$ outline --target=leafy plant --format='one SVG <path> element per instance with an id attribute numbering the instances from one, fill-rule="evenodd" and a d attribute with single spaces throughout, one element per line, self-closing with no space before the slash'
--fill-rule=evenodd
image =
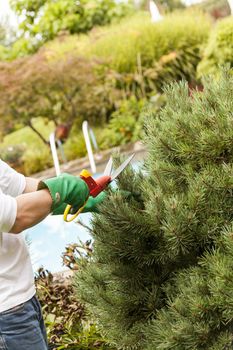
<path id="1" fill-rule="evenodd" d="M 138 55 L 140 55 L 141 65 L 144 67 L 150 67 L 153 62 L 159 60 L 162 56 L 174 51 L 181 52 L 183 48 L 196 49 L 199 53 L 203 44 L 207 41 L 210 28 L 210 23 L 207 17 L 199 12 L 191 11 L 182 11 L 184 12 L 168 15 L 160 23 L 152 23 L 149 15 L 145 13 L 140 13 L 128 19 L 117 25 L 109 27 L 109 29 L 102 29 L 90 35 L 88 39 L 84 44 L 83 49 L 92 56 L 97 56 L 109 61 L 109 67 L 120 73 L 125 72 L 134 72 L 138 63 Z"/>
<path id="2" fill-rule="evenodd" d="M 166 55 L 164 55 L 157 61 L 152 64 L 151 67 L 143 69 L 143 75 L 146 88 L 150 91 L 152 86 L 155 86 L 156 89 L 161 92 L 166 84 L 176 81 L 181 80 L 185 80 L 194 85 L 197 84 L 198 80 L 196 74 L 197 65 L 200 60 L 200 51 L 196 48 L 189 47 L 187 44 L 187 47 L 183 47 L 181 51 L 173 51 Z"/>
<path id="3" fill-rule="evenodd" d="M 21 172 L 28 175 L 42 170 L 49 166 L 51 166 L 52 162 L 51 156 L 48 147 L 42 141 L 37 134 L 27 127 L 17 126 L 16 122 L 13 122 L 11 128 L 16 127 L 18 128 L 18 130 L 12 131 L 9 134 L 5 135 L 7 132 L 5 122 L 2 127 L 3 133 L 3 137 L 0 148 L 2 149 L 1 157 L 5 157 L 4 155 L 7 149 L 12 148 L 14 149 L 13 153 L 8 151 L 9 155 L 4 159 L 9 162 Z M 43 134 L 44 138 L 48 140 L 50 134 L 54 128 L 53 123 L 46 120 L 42 118 L 33 119 L 33 124 L 36 129 Z M 12 164 L 10 158 L 14 153 L 15 155 L 16 163 Z M 20 154 L 14 152 L 17 150 L 20 150 Z M 9 122 L 8 126 L 11 124 Z"/>
<path id="4" fill-rule="evenodd" d="M 94 323 L 87 316 L 83 305 L 77 301 L 72 284 L 72 272 L 70 277 L 64 278 L 52 274 L 48 271 L 40 268 L 36 274 L 36 282 L 37 294 L 41 303 L 47 331 L 49 343 L 49 349 L 55 349 L 60 350 L 64 349 L 75 350 L 114 350 L 107 345 L 105 340 L 100 335 Z M 80 264 L 85 264 L 90 258 L 92 249 L 89 241 L 84 244 L 80 242 L 79 244 L 72 244 L 66 247 L 63 257 L 64 264 L 72 270 L 77 270 Z"/>
<path id="5" fill-rule="evenodd" d="M 185 6 L 185 4 L 180 0 L 157 0 L 156 3 L 161 6 L 164 10 L 165 11 L 172 11 L 178 9 L 184 8 Z"/>
<path id="6" fill-rule="evenodd" d="M 1 63 L 0 68 L 0 90 L 1 94 L 0 107 L 0 113 L 3 119 L 6 118 L 6 125 L 10 120 L 16 120 L 26 126 L 30 127 L 41 139 L 46 145 L 49 141 L 33 126 L 33 119 L 37 117 L 43 117 L 53 121 L 56 124 L 63 121 L 71 125 L 78 120 L 80 124 L 84 118 L 99 123 L 106 120 L 108 115 L 113 108 L 112 101 L 110 101 L 101 76 L 95 74 L 95 68 L 97 63 L 93 61 L 89 61 L 77 56 L 69 56 L 58 62 L 49 59 L 48 53 L 41 52 L 30 57 L 8 63 Z"/>
<path id="7" fill-rule="evenodd" d="M 222 20 L 218 22 L 216 26 L 212 32 L 209 39 L 206 49 L 205 49 L 203 58 L 198 67 L 198 72 L 199 76 L 210 74 L 218 74 L 220 66 L 226 65 L 233 66 L 233 54 L 232 56 L 233 48 L 233 21 L 231 16 L 227 18 Z"/>
<path id="8" fill-rule="evenodd" d="M 23 157 L 26 147 L 26 145 L 24 144 L 14 144 L 16 145 L 11 145 L 5 148 L 1 148 L 0 151 L 1 155 L 1 159 L 8 163 L 11 166 L 19 171 L 25 170 L 23 169 L 22 168 Z"/>
<path id="9" fill-rule="evenodd" d="M 85 119 L 89 120 L 92 124 L 100 126 L 111 120 L 110 124 L 106 131 L 100 133 L 100 141 L 102 148 L 133 141 L 139 137 L 133 132 L 140 129 L 138 122 L 135 129 L 135 111 L 129 105 L 136 96 L 135 104 L 139 105 L 157 96 L 157 91 L 161 92 L 164 83 L 185 78 L 191 83 L 196 81 L 196 66 L 200 59 L 201 49 L 207 38 L 210 26 L 208 19 L 198 12 L 184 12 L 167 16 L 162 22 L 155 24 L 151 23 L 150 18 L 146 13 L 139 13 L 123 22 L 93 31 L 89 35 L 75 36 L 56 41 L 42 49 L 35 55 L 10 62 L 0 62 L 0 111 L 2 132 L 9 132 L 8 128 L 16 125 L 27 126 L 40 138 L 46 147 L 48 146 L 48 128 L 38 129 L 34 120 L 40 117 L 51 121 L 55 125 L 63 122 L 70 126 L 76 125 L 80 128 L 81 122 Z M 64 146 L 69 160 L 85 154 L 85 150 L 83 140 L 79 135 L 72 134 Z M 47 151 L 36 154 L 34 159 L 28 150 L 29 161 L 26 161 L 26 173 L 37 171 L 49 166 L 51 158 L 46 156 Z M 39 11 L 40 6 L 44 6 L 44 0 L 31 6 L 33 11 Z M 30 14 L 30 10 L 27 15 L 29 23 Z M 137 110 L 136 119 L 140 116 Z M 131 101 L 127 104 L 125 100 Z"/>
<path id="10" fill-rule="evenodd" d="M 163 92 L 163 89 L 166 84 L 179 80 L 187 80 L 191 86 L 197 85 L 198 81 L 196 74 L 197 63 L 200 61 L 200 55 L 197 50 L 185 46 L 181 51 L 174 51 L 162 56 L 159 60 L 152 63 L 150 67 L 142 66 L 141 63 L 140 56 L 138 56 L 138 65 L 135 72 L 131 73 L 120 73 L 112 70 L 106 74 L 106 81 L 111 81 L 112 85 L 112 91 L 114 91 L 114 87 L 120 91 L 122 98 L 129 98 L 134 95 L 138 100 L 155 96 L 157 92 Z"/>
<path id="11" fill-rule="evenodd" d="M 84 157 L 86 154 L 86 149 L 84 137 L 82 132 L 79 130 L 75 128 L 74 128 L 70 136 L 64 145 L 64 151 L 66 156 L 68 160 L 76 159 L 82 157 Z"/>
<path id="12" fill-rule="evenodd" d="M 28 176 L 32 174 L 36 173 L 51 167 L 53 166 L 53 162 L 51 153 L 49 148 L 45 147 L 44 148 L 36 149 L 30 148 L 32 149 L 27 149 L 24 153 L 22 159 L 23 166 L 23 170 L 24 174 Z"/>
<path id="13" fill-rule="evenodd" d="M 113 0 L 82 0 L 78 1 L 68 0 L 47 1 L 43 0 L 38 1 L 30 0 L 23 0 L 19 1 L 15 0 L 11 0 L 11 5 L 19 17 L 22 16 L 23 20 L 20 25 L 24 37 L 27 37 L 27 43 L 28 53 L 31 52 L 30 46 L 35 50 L 39 48 L 43 43 L 56 37 L 59 33 L 64 32 L 72 34 L 77 33 L 84 33 L 96 26 L 105 25 L 113 21 L 118 20 L 133 11 L 133 7 L 125 3 L 117 3 Z M 16 45 L 25 49 L 25 41 L 20 38 Z"/>
<path id="14" fill-rule="evenodd" d="M 123 101 L 121 105 L 118 110 L 112 113 L 111 118 L 108 124 L 105 129 L 101 134 L 99 140 L 100 148 L 104 149 L 132 142 L 134 138 L 134 134 L 138 119 L 142 110 L 146 103 L 146 100 L 141 100 L 137 101 L 133 96 L 131 99 Z"/>
<path id="15" fill-rule="evenodd" d="M 196 69 L 197 65 L 200 61 L 203 47 L 207 41 L 210 27 L 210 23 L 207 17 L 199 12 L 183 11 L 184 12 L 169 15 L 165 17 L 163 21 L 155 24 L 151 22 L 150 17 L 144 13 L 139 13 L 131 18 L 116 25 L 113 25 L 108 28 L 103 28 L 90 33 L 88 37 L 80 37 L 75 42 L 74 38 L 68 38 L 57 47 L 56 41 L 48 47 L 58 58 L 70 51 L 77 52 L 82 52 L 83 57 L 96 57 L 102 60 L 102 64 L 98 65 L 97 72 L 103 76 L 104 86 L 108 92 L 108 96 L 113 95 L 112 101 L 119 101 L 119 97 L 114 89 L 116 87 L 121 98 L 128 98 L 132 95 L 136 95 L 137 98 L 145 98 L 154 90 L 161 89 L 164 84 L 173 80 L 185 79 L 193 83 L 196 81 Z"/>

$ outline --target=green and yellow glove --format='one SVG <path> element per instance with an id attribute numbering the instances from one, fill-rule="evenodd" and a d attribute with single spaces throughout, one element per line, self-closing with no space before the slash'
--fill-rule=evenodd
<path id="1" fill-rule="evenodd" d="M 97 196 L 95 198 L 90 196 L 82 212 L 83 213 L 91 212 L 95 212 L 97 213 L 99 212 L 98 207 L 99 204 L 103 202 L 103 201 L 106 197 L 107 196 L 106 192 L 103 191 Z"/>
<path id="2" fill-rule="evenodd" d="M 105 198 L 107 197 L 107 193 L 104 191 L 103 191 L 96 197 L 95 198 L 90 196 L 84 208 L 80 214 L 90 212 L 92 213 L 95 212 L 95 213 L 99 213 L 98 205 L 102 203 Z M 58 208 L 54 210 L 52 214 L 55 215 L 63 215 L 67 205 L 67 203 L 63 203 L 63 204 L 58 207 Z M 130 198 L 132 194 L 128 191 L 120 191 L 117 189 L 118 190 L 113 190 L 113 192 L 117 192 L 119 191 L 124 197 L 125 198 Z M 73 207 L 71 210 L 71 214 L 75 214 L 78 210 L 80 208 Z"/>
<path id="3" fill-rule="evenodd" d="M 61 206 L 67 207 L 65 206 L 68 204 L 77 209 L 81 208 L 86 202 L 89 195 L 89 189 L 85 181 L 78 177 L 69 174 L 63 173 L 57 177 L 51 178 L 40 182 L 38 186 L 37 190 L 48 189 L 51 195 L 52 199 L 52 204 L 51 211 L 54 215 L 58 209 L 59 211 Z"/>
<path id="4" fill-rule="evenodd" d="M 101 192 L 97 197 L 93 198 L 94 197 L 89 197 L 85 206 L 82 212 L 80 213 L 95 212 L 99 212 L 98 208 L 98 204 L 99 204 L 106 198 L 106 194 L 105 192 Z M 57 209 L 53 211 L 52 215 L 63 215 L 67 205 L 65 202 L 64 204 L 60 205 Z M 73 207 L 71 210 L 71 214 L 75 214 L 78 210 L 80 208 Z"/>

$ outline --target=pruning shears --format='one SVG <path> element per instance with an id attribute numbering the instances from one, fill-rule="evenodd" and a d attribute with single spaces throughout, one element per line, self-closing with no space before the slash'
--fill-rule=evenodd
<path id="1" fill-rule="evenodd" d="M 115 180 L 128 165 L 131 161 L 133 158 L 135 154 L 134 154 L 129 157 L 115 170 L 113 174 L 112 173 L 113 164 L 113 160 L 111 156 L 105 168 L 103 176 L 100 177 L 96 179 L 94 179 L 88 171 L 84 169 L 80 174 L 80 178 L 84 180 L 86 183 L 89 189 L 89 195 L 83 206 L 73 215 L 68 219 L 68 214 L 69 216 L 71 209 L 72 211 L 72 207 L 71 205 L 67 205 L 67 206 L 64 213 L 64 221 L 69 222 L 73 221 L 83 210 L 86 204 L 89 197 L 90 196 L 95 197 L 107 188 L 110 183 Z"/>

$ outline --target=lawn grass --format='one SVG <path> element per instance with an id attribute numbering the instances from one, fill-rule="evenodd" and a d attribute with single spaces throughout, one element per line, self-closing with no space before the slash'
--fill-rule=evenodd
<path id="1" fill-rule="evenodd" d="M 28 148 L 41 147 L 47 147 L 39 137 L 31 128 L 28 127 L 24 127 L 20 129 L 9 134 L 4 137 L 2 142 L 0 143 L 0 147 L 2 148 L 6 148 L 10 146 L 20 145 L 24 145 Z M 46 140 L 49 140 L 49 137 L 50 133 L 54 130 L 54 123 L 52 122 L 47 122 L 42 118 L 35 118 L 33 121 L 33 125 L 43 136 Z"/>
<path id="2" fill-rule="evenodd" d="M 1 158 L 11 165 L 17 170 L 25 174 L 26 175 L 30 175 L 46 168 L 52 166 L 52 158 L 50 149 L 48 145 L 46 145 L 34 131 L 28 127 L 24 127 L 5 136 L 0 144 Z M 54 122 L 46 122 L 46 120 L 42 118 L 35 118 L 33 121 L 33 125 L 43 136 L 47 140 L 49 140 L 49 135 L 54 129 Z"/>

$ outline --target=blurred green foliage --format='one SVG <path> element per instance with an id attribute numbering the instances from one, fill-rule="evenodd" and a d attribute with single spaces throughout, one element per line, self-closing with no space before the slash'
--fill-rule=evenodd
<path id="1" fill-rule="evenodd" d="M 152 23 L 149 14 L 139 11 L 137 15 L 133 16 L 124 20 L 119 24 L 96 30 L 92 32 L 87 36 L 70 36 L 62 41 L 58 39 L 47 45 L 46 48 L 50 53 L 50 58 L 55 61 L 64 58 L 70 51 L 74 54 L 80 54 L 84 57 L 91 58 L 95 57 L 103 62 L 99 67 L 103 74 L 112 85 L 114 84 L 121 90 L 127 90 L 126 93 L 130 90 L 138 96 L 138 86 L 143 98 L 150 91 L 157 88 L 161 89 L 164 84 L 172 80 L 183 79 L 190 81 L 195 81 L 196 77 L 196 67 L 200 60 L 203 49 L 207 42 L 211 26 L 210 19 L 198 11 L 184 11 L 166 16 L 163 21 L 156 23 Z M 142 91 L 145 87 L 146 91 Z M 148 85 L 143 87 L 144 84 Z"/>
<path id="2" fill-rule="evenodd" d="M 87 151 L 86 150 L 85 142 L 83 134 L 80 127 L 79 129 L 75 127 L 74 127 L 68 139 L 64 145 L 64 151 L 66 156 L 68 160 L 71 160 L 79 158 L 86 156 Z"/>
<path id="3" fill-rule="evenodd" d="M 4 59 L 2 60 L 8 59 L 10 51 L 11 51 L 13 42 L 15 41 L 16 37 L 15 27 L 14 29 L 10 24 L 8 16 L 4 14 L 4 11 L 1 15 L 0 22 L 0 59 Z"/>
<path id="4" fill-rule="evenodd" d="M 134 137 L 134 133 L 138 119 L 142 110 L 146 103 L 146 101 L 142 99 L 138 101 L 132 97 L 131 99 L 123 101 L 121 105 L 118 110 L 111 114 L 111 118 L 105 129 L 103 131 L 100 136 L 99 145 L 101 149 L 107 149 L 110 147 L 112 147 L 125 144 L 133 141 Z"/>
<path id="5" fill-rule="evenodd" d="M 23 155 L 24 172 L 28 174 L 37 172 L 51 165 L 51 158 L 48 151 L 48 128 L 38 128 L 34 120 L 41 117 L 43 121 L 50 120 L 53 124 L 66 123 L 74 127 L 69 138 L 64 145 L 68 160 L 86 155 L 83 137 L 79 131 L 83 120 L 87 119 L 96 128 L 98 140 L 102 149 L 133 141 L 138 139 L 142 128 L 142 121 L 140 117 L 140 110 L 147 102 L 156 99 L 157 93 L 162 91 L 164 84 L 174 80 L 186 79 L 191 83 L 196 82 L 196 67 L 200 59 L 203 47 L 207 41 L 211 25 L 209 19 L 201 13 L 196 11 L 185 11 L 168 15 L 160 23 L 152 23 L 148 14 L 140 11 L 135 15 L 130 17 L 120 23 L 96 29 L 87 35 L 74 35 L 57 39 L 46 45 L 36 54 L 9 62 L 0 62 L 0 89 L 1 93 L 0 108 L 1 122 L 3 130 L 9 130 L 9 125 L 20 124 L 30 127 L 35 134 L 39 147 L 33 147 L 34 153 L 28 149 Z M 30 139 L 25 132 L 24 138 L 31 144 Z M 41 152 L 34 151 L 39 148 Z"/>
<path id="6" fill-rule="evenodd" d="M 182 0 L 156 0 L 156 4 L 161 12 L 164 13 L 162 12 L 172 11 L 176 9 L 180 9 L 185 7 L 184 2 L 183 4 Z M 137 7 L 140 9 L 144 9 L 142 10 L 148 9 L 149 5 L 149 0 L 138 0 L 137 3 Z"/>
<path id="7" fill-rule="evenodd" d="M 0 22 L 0 45 L 1 45 L 5 46 L 6 44 L 7 31 L 6 24 L 4 22 Z"/>
<path id="8" fill-rule="evenodd" d="M 204 53 L 204 56 L 198 67 L 198 73 L 200 77 L 207 74 L 215 74 L 219 71 L 219 67 L 225 65 L 233 66 L 233 21 L 232 16 L 219 21 L 214 29 L 211 33 L 207 46 Z"/>
<path id="9" fill-rule="evenodd" d="M 35 46 L 36 46 L 34 42 L 25 37 L 21 37 L 15 41 L 10 48 L 9 46 L 7 50 L 5 53 L 5 57 L 2 57 L 6 60 L 12 60 L 29 55 L 34 53 L 35 51 Z"/>
<path id="10" fill-rule="evenodd" d="M 59 0 L 55 1 L 51 0 L 20 0 L 22 1 L 12 0 L 10 2 L 13 9 L 23 20 L 20 25 L 24 37 L 27 38 L 27 42 L 26 46 L 30 47 L 34 50 L 38 49 L 46 41 L 51 40 L 60 33 L 65 32 L 72 34 L 77 33 L 85 33 L 92 29 L 95 26 L 105 25 L 113 21 L 118 20 L 133 11 L 133 7 L 126 3 L 118 3 L 113 0 L 81 0 L 77 1 L 69 0 Z M 25 48 L 25 40 L 17 42 L 18 46 L 22 45 L 22 48 Z"/>
<path id="11" fill-rule="evenodd" d="M 123 21 L 117 25 L 113 25 L 108 28 L 102 29 L 96 32 L 90 33 L 89 36 L 82 39 L 76 49 L 82 51 L 83 55 L 96 56 L 109 61 L 109 67 L 119 72 L 133 72 L 137 64 L 138 56 L 140 53 L 141 63 L 142 66 L 149 66 L 155 61 L 159 60 L 160 57 L 173 51 L 180 51 L 191 47 L 199 50 L 207 41 L 210 29 L 210 22 L 206 16 L 199 12 L 193 11 L 186 11 L 179 13 L 171 14 L 165 17 L 164 20 L 157 23 L 152 23 L 149 14 L 142 12 Z M 60 50 L 63 50 L 61 44 Z"/>
<path id="12" fill-rule="evenodd" d="M 4 137 L 1 143 L 1 158 L 26 175 L 29 175 L 44 169 L 48 167 L 52 166 L 52 157 L 49 150 L 48 146 L 44 144 L 40 138 L 28 127 L 20 128 L 20 129 L 10 133 Z M 48 141 L 49 137 L 49 133 L 53 131 L 54 125 L 53 123 L 41 118 L 37 118 L 33 120 L 33 124 L 44 136 Z"/>
<path id="13" fill-rule="evenodd" d="M 230 15 L 230 7 L 228 1 L 229 0 L 205 0 L 194 6 L 196 6 L 205 12 L 209 14 L 215 19 L 216 19 Z"/>
<path id="14" fill-rule="evenodd" d="M 113 113 L 109 122 L 106 126 L 102 131 L 98 133 L 98 140 L 100 149 L 108 149 L 108 148 L 126 144 L 128 143 L 135 142 L 141 139 L 144 132 L 144 126 L 147 122 L 147 118 L 151 109 L 159 111 L 159 110 L 166 102 L 166 97 L 163 93 L 162 95 L 158 93 L 159 94 L 154 95 L 149 99 L 142 99 L 138 100 L 133 96 L 128 100 L 123 101 L 118 110 Z"/>
<path id="15" fill-rule="evenodd" d="M 2 133 L 10 131 L 15 124 L 33 126 L 42 135 L 45 145 L 35 136 L 42 148 L 41 154 L 35 154 L 34 160 L 29 150 L 22 157 L 27 174 L 43 169 L 51 163 L 46 144 L 48 137 L 45 133 L 45 127 L 39 130 L 32 120 L 39 117 L 49 120 L 54 124 L 67 123 L 72 126 L 71 135 L 64 145 L 68 160 L 86 155 L 84 141 L 79 130 L 83 119 L 88 119 L 96 131 L 99 144 L 102 149 L 128 142 L 132 142 L 140 137 L 140 132 L 143 128 L 143 122 L 140 116 L 139 106 L 146 105 L 162 93 L 164 84 L 176 80 L 187 79 L 191 88 L 196 86 L 202 74 L 218 71 L 217 66 L 227 63 L 232 65 L 233 40 L 232 18 L 227 18 L 219 22 L 211 33 L 212 24 L 208 16 L 197 10 L 186 10 L 165 15 L 164 20 L 153 24 L 148 13 L 141 11 L 116 23 L 103 27 L 98 27 L 87 34 L 67 35 L 73 31 L 65 31 L 54 40 L 46 44 L 36 54 L 11 62 L 0 64 L 1 94 L 0 110 Z M 36 3 L 28 0 L 27 24 L 25 30 L 30 31 L 35 24 L 34 20 L 44 6 L 56 4 L 42 0 Z M 33 51 L 33 41 L 29 43 L 26 38 L 21 38 L 21 43 L 15 42 L 12 53 L 15 58 Z M 22 6 L 25 1 L 17 2 L 17 6 Z M 96 9 L 89 4 L 88 11 Z M 6 49 L 2 47 L 3 56 Z M 14 144 L 21 144 L 15 140 Z"/>
<path id="16" fill-rule="evenodd" d="M 0 149 L 1 159 L 6 162 L 15 169 L 16 169 L 19 171 L 25 170 L 22 168 L 23 156 L 25 151 L 26 145 L 24 144 L 13 144 L 15 145 L 10 145 L 7 147 L 5 147 L 1 146 Z"/>
<path id="17" fill-rule="evenodd" d="M 6 60 L 8 57 L 9 52 L 8 48 L 3 45 L 0 45 L 0 59 L 2 60 Z"/>
<path id="18" fill-rule="evenodd" d="M 25 175 L 28 175 L 36 173 L 51 167 L 53 166 L 53 162 L 50 149 L 47 147 L 43 147 L 42 149 L 38 149 L 38 148 L 35 149 L 29 148 L 24 152 L 22 160 L 23 164 L 23 171 Z"/>
<path id="19" fill-rule="evenodd" d="M 156 4 L 161 6 L 165 11 L 172 11 L 176 9 L 180 9 L 185 7 L 184 3 L 180 0 L 157 0 L 156 3 Z"/>

